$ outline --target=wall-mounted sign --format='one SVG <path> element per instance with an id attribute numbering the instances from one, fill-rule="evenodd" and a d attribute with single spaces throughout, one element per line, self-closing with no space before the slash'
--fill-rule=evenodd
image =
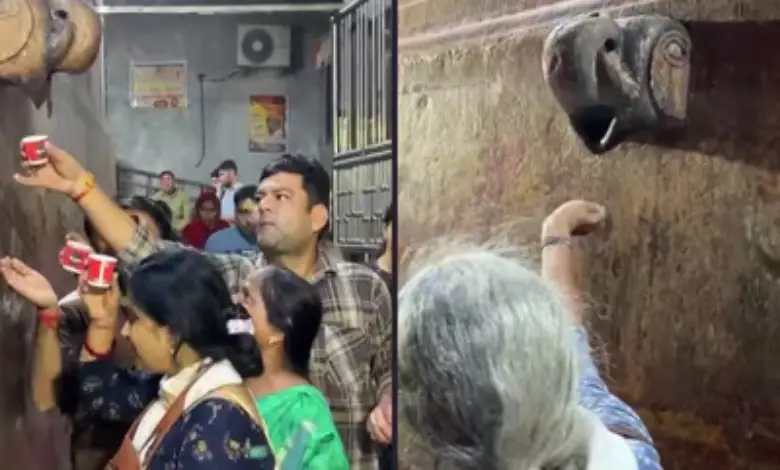
<path id="1" fill-rule="evenodd" d="M 249 109 L 249 152 L 256 153 L 281 153 L 287 151 L 287 109 L 286 96 L 259 95 L 250 96 Z"/>
<path id="2" fill-rule="evenodd" d="M 130 71 L 130 103 L 132 108 L 157 108 L 161 109 L 174 108 L 184 108 L 188 106 L 187 91 L 187 66 L 185 61 L 176 61 L 174 62 L 131 62 Z"/>

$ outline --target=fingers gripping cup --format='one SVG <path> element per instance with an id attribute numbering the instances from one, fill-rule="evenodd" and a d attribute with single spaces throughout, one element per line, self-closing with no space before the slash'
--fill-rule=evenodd
<path id="1" fill-rule="evenodd" d="M 92 253 L 87 257 L 86 276 L 86 283 L 95 288 L 105 289 L 109 288 L 113 282 L 116 270 L 117 259 L 110 256 Z"/>
<path id="2" fill-rule="evenodd" d="M 91 247 L 82 243 L 71 241 L 67 241 L 59 255 L 59 260 L 62 267 L 67 271 L 76 274 L 81 274 L 87 265 L 87 260 L 92 251 Z"/>
<path id="3" fill-rule="evenodd" d="M 48 138 L 44 135 L 34 135 L 32 136 L 28 136 L 22 139 L 21 144 L 22 154 L 23 160 L 26 164 L 34 166 L 41 166 L 48 163 L 48 158 L 45 151 L 45 147 Z"/>

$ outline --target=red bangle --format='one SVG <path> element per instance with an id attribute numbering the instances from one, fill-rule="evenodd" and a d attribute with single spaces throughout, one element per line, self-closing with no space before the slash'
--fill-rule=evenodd
<path id="1" fill-rule="evenodd" d="M 102 353 L 98 352 L 91 348 L 86 338 L 83 345 L 84 350 L 90 355 L 98 359 L 105 359 L 109 358 L 112 354 L 114 350 L 115 346 L 115 339 L 111 344 L 108 350 Z"/>
<path id="2" fill-rule="evenodd" d="M 38 315 L 40 320 L 44 325 L 46 327 L 51 330 L 55 330 L 57 328 L 60 315 L 60 312 L 58 308 L 52 309 L 46 309 L 38 311 Z"/>

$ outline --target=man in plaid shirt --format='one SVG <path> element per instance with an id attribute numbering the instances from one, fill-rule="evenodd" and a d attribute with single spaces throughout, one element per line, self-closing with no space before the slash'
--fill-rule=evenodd
<path id="1" fill-rule="evenodd" d="M 226 254 L 205 254 L 221 271 L 231 290 L 237 294 L 247 276 L 258 267 L 270 262 L 284 266 L 314 283 L 321 293 L 324 309 L 323 326 L 312 351 L 311 380 L 329 400 L 337 429 L 341 435 L 352 469 L 377 469 L 375 442 L 388 443 L 392 440 L 392 330 L 390 293 L 382 280 L 369 267 L 347 262 L 322 238 L 328 229 L 329 176 L 320 163 L 302 157 L 285 155 L 270 164 L 261 176 L 257 194 L 259 220 L 257 233 L 262 254 L 255 258 Z M 47 143 L 50 165 L 16 179 L 23 184 L 56 190 L 68 195 L 81 206 L 101 235 L 118 254 L 129 269 L 154 252 L 183 246 L 175 243 L 151 240 L 144 226 L 135 224 L 94 182 L 94 177 L 67 153 Z"/>

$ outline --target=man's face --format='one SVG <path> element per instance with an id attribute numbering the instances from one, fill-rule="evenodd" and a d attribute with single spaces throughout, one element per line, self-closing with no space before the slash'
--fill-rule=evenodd
<path id="1" fill-rule="evenodd" d="M 160 177 L 160 186 L 163 191 L 170 191 L 173 189 L 174 185 L 174 181 L 170 174 L 165 174 Z"/>
<path id="2" fill-rule="evenodd" d="M 219 169 L 219 183 L 223 185 L 231 185 L 234 181 L 235 173 L 231 170 L 227 170 Z"/>
<path id="3" fill-rule="evenodd" d="M 257 205 L 253 199 L 246 199 L 240 203 L 236 209 L 236 214 L 234 222 L 236 227 L 244 234 L 247 236 L 254 236 L 257 229 L 259 213 Z"/>
<path id="4" fill-rule="evenodd" d="M 259 205 L 259 218 L 257 226 L 258 243 L 262 250 L 278 254 L 292 253 L 303 249 L 316 239 L 318 231 L 322 229 L 327 221 L 327 211 L 323 205 L 309 206 L 309 198 L 303 187 L 303 179 L 301 175 L 288 173 L 278 173 L 263 180 L 259 183 L 257 193 Z"/>

